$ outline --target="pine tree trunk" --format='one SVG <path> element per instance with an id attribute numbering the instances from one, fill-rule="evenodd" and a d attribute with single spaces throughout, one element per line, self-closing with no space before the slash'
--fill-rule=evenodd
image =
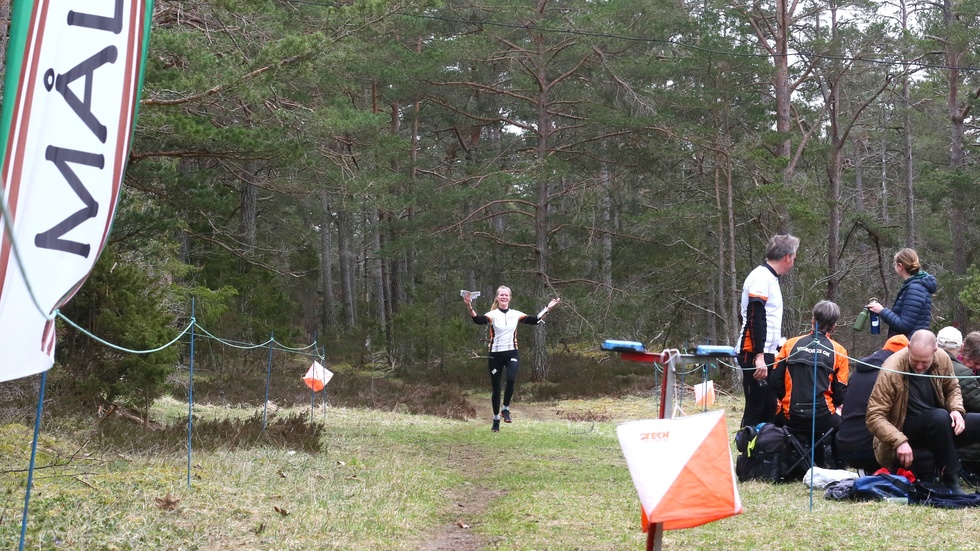
<path id="1" fill-rule="evenodd" d="M 950 170 L 955 173 L 961 171 L 966 163 L 966 152 L 964 146 L 965 124 L 965 116 L 969 109 L 960 107 L 958 94 L 960 83 L 959 65 L 964 57 L 964 52 L 956 48 L 952 42 L 946 42 L 946 59 L 948 75 L 948 91 L 947 106 L 951 124 L 950 133 Z M 951 194 L 950 228 L 952 248 L 953 272 L 959 279 L 966 275 L 967 263 L 965 239 L 966 233 L 966 218 L 964 208 L 965 197 L 961 185 L 955 185 Z M 953 295 L 953 320 L 958 327 L 965 327 L 968 320 L 968 312 L 956 294 Z M 951 0 L 943 0 L 943 12 L 947 30 L 951 32 L 956 15 L 953 13 Z"/>
<path id="2" fill-rule="evenodd" d="M 241 185 L 240 197 L 241 217 L 240 230 L 243 242 L 250 248 L 249 252 L 250 254 L 256 245 L 257 227 L 257 202 L 258 188 L 250 181 L 242 180 Z M 250 178 L 254 178 L 252 171 L 248 171 Z"/>
<path id="3" fill-rule="evenodd" d="M 612 203 L 611 199 L 612 189 L 612 179 L 607 164 L 603 163 L 600 168 L 599 180 L 600 184 L 599 191 L 600 195 L 599 204 L 599 211 L 602 221 L 603 232 L 600 241 L 600 268 L 601 280 L 608 290 L 612 289 L 613 282 L 612 275 Z"/>
<path id="4" fill-rule="evenodd" d="M 791 98 L 792 94 L 789 69 L 789 39 L 792 16 L 786 0 L 775 0 L 775 27 L 773 28 L 775 52 L 772 60 L 775 65 L 773 89 L 776 106 L 776 132 L 785 137 L 775 145 L 776 156 L 784 160 L 785 166 L 782 172 L 783 186 L 789 186 L 793 179 L 793 165 L 791 161 L 791 142 L 789 137 L 792 130 L 791 123 Z M 781 233 L 788 233 L 788 213 L 784 204 L 780 203 L 780 219 L 777 231 Z"/>
<path id="5" fill-rule="evenodd" d="M 336 307 L 334 298 L 333 257 L 333 226 L 329 195 L 327 191 L 323 189 L 320 193 L 321 204 L 323 211 L 323 219 L 321 223 L 320 240 L 320 268 L 322 295 L 321 312 L 324 329 L 332 327 L 336 324 Z"/>
<path id="6" fill-rule="evenodd" d="M 370 208 L 368 214 L 368 223 L 370 235 L 370 243 L 367 255 L 369 262 L 369 277 L 374 313 L 379 326 L 384 331 L 387 327 L 387 312 L 385 306 L 386 297 L 385 292 L 383 265 L 381 255 L 380 230 L 380 217 L 378 209 Z"/>
<path id="7" fill-rule="evenodd" d="M 547 276 L 548 270 L 548 250 L 547 215 L 549 200 L 549 187 L 546 178 L 541 178 L 538 184 L 538 191 L 535 227 L 536 281 L 534 299 L 539 301 L 544 299 L 547 304 L 548 288 Z M 549 368 L 547 358 L 547 325 L 543 323 L 536 326 L 534 333 L 533 358 L 534 374 L 533 379 L 537 381 L 543 381 L 547 380 Z M 534 305 L 532 312 L 537 313 L 538 306 Z"/>
<path id="8" fill-rule="evenodd" d="M 353 231 L 351 217 L 347 211 L 341 209 L 337 211 L 338 244 L 339 252 L 341 283 L 341 292 L 344 305 L 345 320 L 347 328 L 354 328 L 357 323 L 357 304 L 355 286 L 355 255 L 352 240 Z"/>
<path id="9" fill-rule="evenodd" d="M 913 163 L 913 140 L 911 114 L 911 106 L 909 77 L 907 75 L 903 80 L 902 94 L 903 116 L 903 124 L 905 132 L 904 156 L 905 194 L 905 242 L 908 247 L 916 247 L 915 214 L 915 197 Z M 886 215 L 884 222 L 888 220 Z M 883 150 L 883 155 L 887 154 Z"/>
<path id="10" fill-rule="evenodd" d="M 718 319 L 726 310 L 726 305 L 729 301 L 725 295 L 725 234 L 724 223 L 725 217 L 721 202 L 721 165 L 724 161 L 724 155 L 717 153 L 714 160 L 714 171 L 715 203 L 717 220 L 716 235 L 717 257 L 716 276 L 715 283 L 712 287 L 712 307 L 713 313 L 709 326 L 709 335 L 713 343 L 720 342 L 719 335 Z M 728 330 L 727 325 L 720 328 L 724 332 Z"/>
<path id="11" fill-rule="evenodd" d="M 863 152 L 865 143 L 864 138 L 860 140 L 855 140 L 854 147 L 854 162 L 855 184 L 855 199 L 856 203 L 855 207 L 858 212 L 864 212 L 865 208 L 864 193 L 864 185 L 863 178 L 864 174 L 863 163 Z"/>

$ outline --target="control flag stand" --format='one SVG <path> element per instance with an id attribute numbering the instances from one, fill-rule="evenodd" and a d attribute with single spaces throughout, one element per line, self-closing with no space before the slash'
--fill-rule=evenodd
<path id="1" fill-rule="evenodd" d="M 728 346 L 699 345 L 694 354 L 681 354 L 677 349 L 669 350 L 658 353 L 647 352 L 643 344 L 638 342 L 617 340 L 606 340 L 600 345 L 601 350 L 619 353 L 622 360 L 643 363 L 654 363 L 662 365 L 664 369 L 661 383 L 658 419 L 672 419 L 674 415 L 674 394 L 672 390 L 676 384 L 677 366 L 682 365 L 701 365 L 716 362 L 718 358 L 729 358 L 735 356 L 735 348 Z M 649 511 L 641 504 L 644 528 L 648 535 L 646 550 L 651 551 L 660 551 L 662 544 L 664 522 L 651 522 L 647 516 L 654 511 Z M 686 527 L 693 526 L 742 512 L 732 471 L 731 481 L 733 496 L 731 511 L 718 516 L 717 512 L 706 513 L 715 517 L 693 520 L 687 523 L 674 521 L 675 527 Z M 728 467 L 731 471 L 731 456 L 728 448 Z M 631 474 L 639 488 L 636 476 L 631 465 Z M 623 445 L 623 433 L 619 437 Z M 727 449 L 727 435 L 724 440 Z"/>

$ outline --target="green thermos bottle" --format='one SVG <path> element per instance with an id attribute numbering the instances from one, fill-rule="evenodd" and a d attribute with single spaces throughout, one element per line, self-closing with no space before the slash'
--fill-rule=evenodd
<path id="1" fill-rule="evenodd" d="M 864 331 L 867 326 L 870 316 L 870 312 L 867 308 L 863 308 L 857 316 L 855 321 L 853 325 L 853 329 L 859 332 Z"/>

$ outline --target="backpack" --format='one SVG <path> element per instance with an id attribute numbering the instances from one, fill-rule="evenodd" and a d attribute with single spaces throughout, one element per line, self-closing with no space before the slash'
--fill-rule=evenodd
<path id="1" fill-rule="evenodd" d="M 739 481 L 758 480 L 774 482 L 784 482 L 798 480 L 802 477 L 808 465 L 803 464 L 796 446 L 791 442 L 792 436 L 786 428 L 769 423 L 762 423 L 756 426 L 744 427 L 735 434 L 736 449 L 740 452 L 736 460 L 736 474 Z"/>
<path id="2" fill-rule="evenodd" d="M 904 476 L 880 471 L 876 474 L 862 477 L 855 480 L 853 484 L 854 498 L 861 500 L 884 500 L 890 498 L 910 498 L 914 490 L 912 482 Z"/>

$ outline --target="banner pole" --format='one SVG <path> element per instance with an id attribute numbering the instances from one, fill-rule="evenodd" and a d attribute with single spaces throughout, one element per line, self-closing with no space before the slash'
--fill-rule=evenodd
<path id="1" fill-rule="evenodd" d="M 19 551 L 23 551 L 26 535 L 26 530 L 29 508 L 30 497 L 34 471 L 39 433 L 40 422 L 42 414 L 47 371 L 43 371 L 41 375 L 40 387 L 35 422 L 34 432 L 31 450 L 31 454 L 26 488 L 19 547 Z"/>
<path id="2" fill-rule="evenodd" d="M 269 400 L 269 393 L 271 381 L 271 374 L 273 354 L 274 335 L 274 331 L 270 332 L 269 352 L 268 356 L 267 373 L 265 389 L 265 399 L 263 407 L 263 416 L 262 433 L 265 433 L 267 422 L 267 408 Z"/>
<path id="3" fill-rule="evenodd" d="M 188 427 L 187 446 L 188 452 L 187 475 L 187 486 L 190 487 L 192 483 L 192 442 L 193 420 L 193 375 L 195 348 L 195 341 L 196 309 L 195 298 L 192 296 L 192 305 L 190 331 L 189 373 L 188 413 Z"/>
<path id="4" fill-rule="evenodd" d="M 651 523 L 648 527 L 647 551 L 658 551 L 662 549 L 663 523 Z"/>
<path id="5" fill-rule="evenodd" d="M 660 419 L 672 418 L 674 411 L 673 388 L 676 383 L 676 366 L 678 353 L 666 350 L 661 354 L 661 362 L 664 367 L 662 382 L 659 415 Z M 663 523 L 650 523 L 648 526 L 647 551 L 660 551 L 662 547 Z"/>

